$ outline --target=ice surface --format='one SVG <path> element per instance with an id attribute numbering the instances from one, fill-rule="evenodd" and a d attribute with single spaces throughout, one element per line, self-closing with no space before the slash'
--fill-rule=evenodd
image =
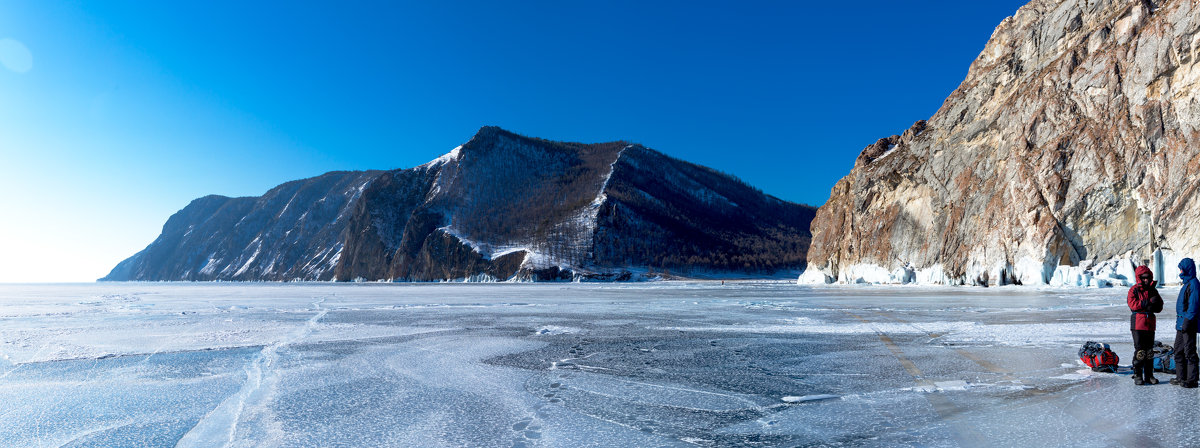
<path id="1" fill-rule="evenodd" d="M 1131 353 L 1128 313 L 1122 289 L 959 288 L 907 286 L 801 286 L 788 282 L 661 282 L 650 284 L 220 284 L 126 283 L 0 286 L 0 446 L 759 446 L 763 445 L 940 446 L 1054 446 L 1079 444 L 1079 433 L 1100 446 L 1194 446 L 1200 443 L 1200 392 L 1168 386 L 1135 387 L 1127 374 L 1092 373 L 1078 362 L 1075 351 L 1087 339 L 1110 343 L 1126 363 Z M 1160 329 L 1157 339 L 1170 343 L 1171 333 Z M 1170 303 L 1159 322 L 1173 321 Z"/>

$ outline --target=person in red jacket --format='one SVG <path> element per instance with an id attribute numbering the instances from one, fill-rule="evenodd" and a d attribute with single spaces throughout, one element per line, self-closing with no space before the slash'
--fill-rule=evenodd
<path id="1" fill-rule="evenodd" d="M 1156 327 L 1156 318 L 1154 314 L 1163 311 L 1163 301 L 1156 288 L 1157 283 L 1153 278 L 1153 274 L 1147 266 L 1140 266 L 1134 271 L 1138 282 L 1130 288 L 1127 297 L 1127 302 L 1131 312 L 1131 327 L 1135 352 L 1133 360 L 1134 381 L 1136 385 L 1151 384 L 1158 384 L 1158 380 L 1153 376 L 1153 356 L 1154 334 Z"/>

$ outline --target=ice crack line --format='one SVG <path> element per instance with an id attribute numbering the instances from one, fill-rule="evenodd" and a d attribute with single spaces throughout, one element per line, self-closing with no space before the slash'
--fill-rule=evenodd
<path id="1" fill-rule="evenodd" d="M 38 350 L 22 363 L 13 362 L 9 356 L 5 355 L 3 356 L 13 367 L 2 374 L 0 374 L 0 379 L 3 379 L 7 377 L 15 371 L 19 369 L 26 364 L 30 363 L 44 352 L 48 348 L 50 343 L 48 341 L 38 348 Z"/>
<path id="2" fill-rule="evenodd" d="M 312 304 L 317 313 L 308 319 L 304 325 L 287 337 L 263 348 L 258 356 L 253 359 L 246 368 L 246 379 L 238 391 L 224 400 L 204 417 L 176 443 L 176 447 L 211 446 L 221 446 L 228 447 L 233 444 L 238 423 L 246 406 L 256 398 L 264 382 L 265 373 L 277 362 L 280 349 L 304 339 L 312 333 L 320 319 L 329 311 L 321 308 L 320 304 L 326 299 L 322 298 Z"/>

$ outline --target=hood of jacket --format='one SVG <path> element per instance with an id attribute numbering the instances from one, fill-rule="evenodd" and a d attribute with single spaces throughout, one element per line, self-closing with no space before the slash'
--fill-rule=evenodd
<path id="1" fill-rule="evenodd" d="M 1144 265 L 1140 265 L 1138 268 L 1133 270 L 1133 275 L 1137 277 L 1139 281 L 1141 278 L 1146 276 L 1150 277 L 1150 280 L 1154 280 L 1154 272 Z"/>
<path id="2" fill-rule="evenodd" d="M 1144 266 L 1138 266 L 1135 270 L 1135 275 L 1137 283 L 1153 283 L 1153 273 L 1149 267 L 1142 265 Z M 1148 278 L 1148 280 L 1143 281 L 1143 278 Z"/>
<path id="3" fill-rule="evenodd" d="M 1190 258 L 1183 258 L 1178 265 L 1178 266 L 1181 271 L 1180 278 L 1186 281 L 1192 278 L 1196 278 L 1196 266 L 1194 261 Z"/>

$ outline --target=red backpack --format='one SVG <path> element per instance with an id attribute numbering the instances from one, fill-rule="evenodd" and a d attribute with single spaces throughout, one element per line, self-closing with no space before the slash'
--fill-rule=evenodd
<path id="1" fill-rule="evenodd" d="M 1119 362 L 1119 358 L 1117 354 L 1111 350 L 1108 344 L 1087 341 L 1081 348 L 1078 353 L 1081 360 L 1093 370 L 1091 371 L 1115 373 Z"/>

